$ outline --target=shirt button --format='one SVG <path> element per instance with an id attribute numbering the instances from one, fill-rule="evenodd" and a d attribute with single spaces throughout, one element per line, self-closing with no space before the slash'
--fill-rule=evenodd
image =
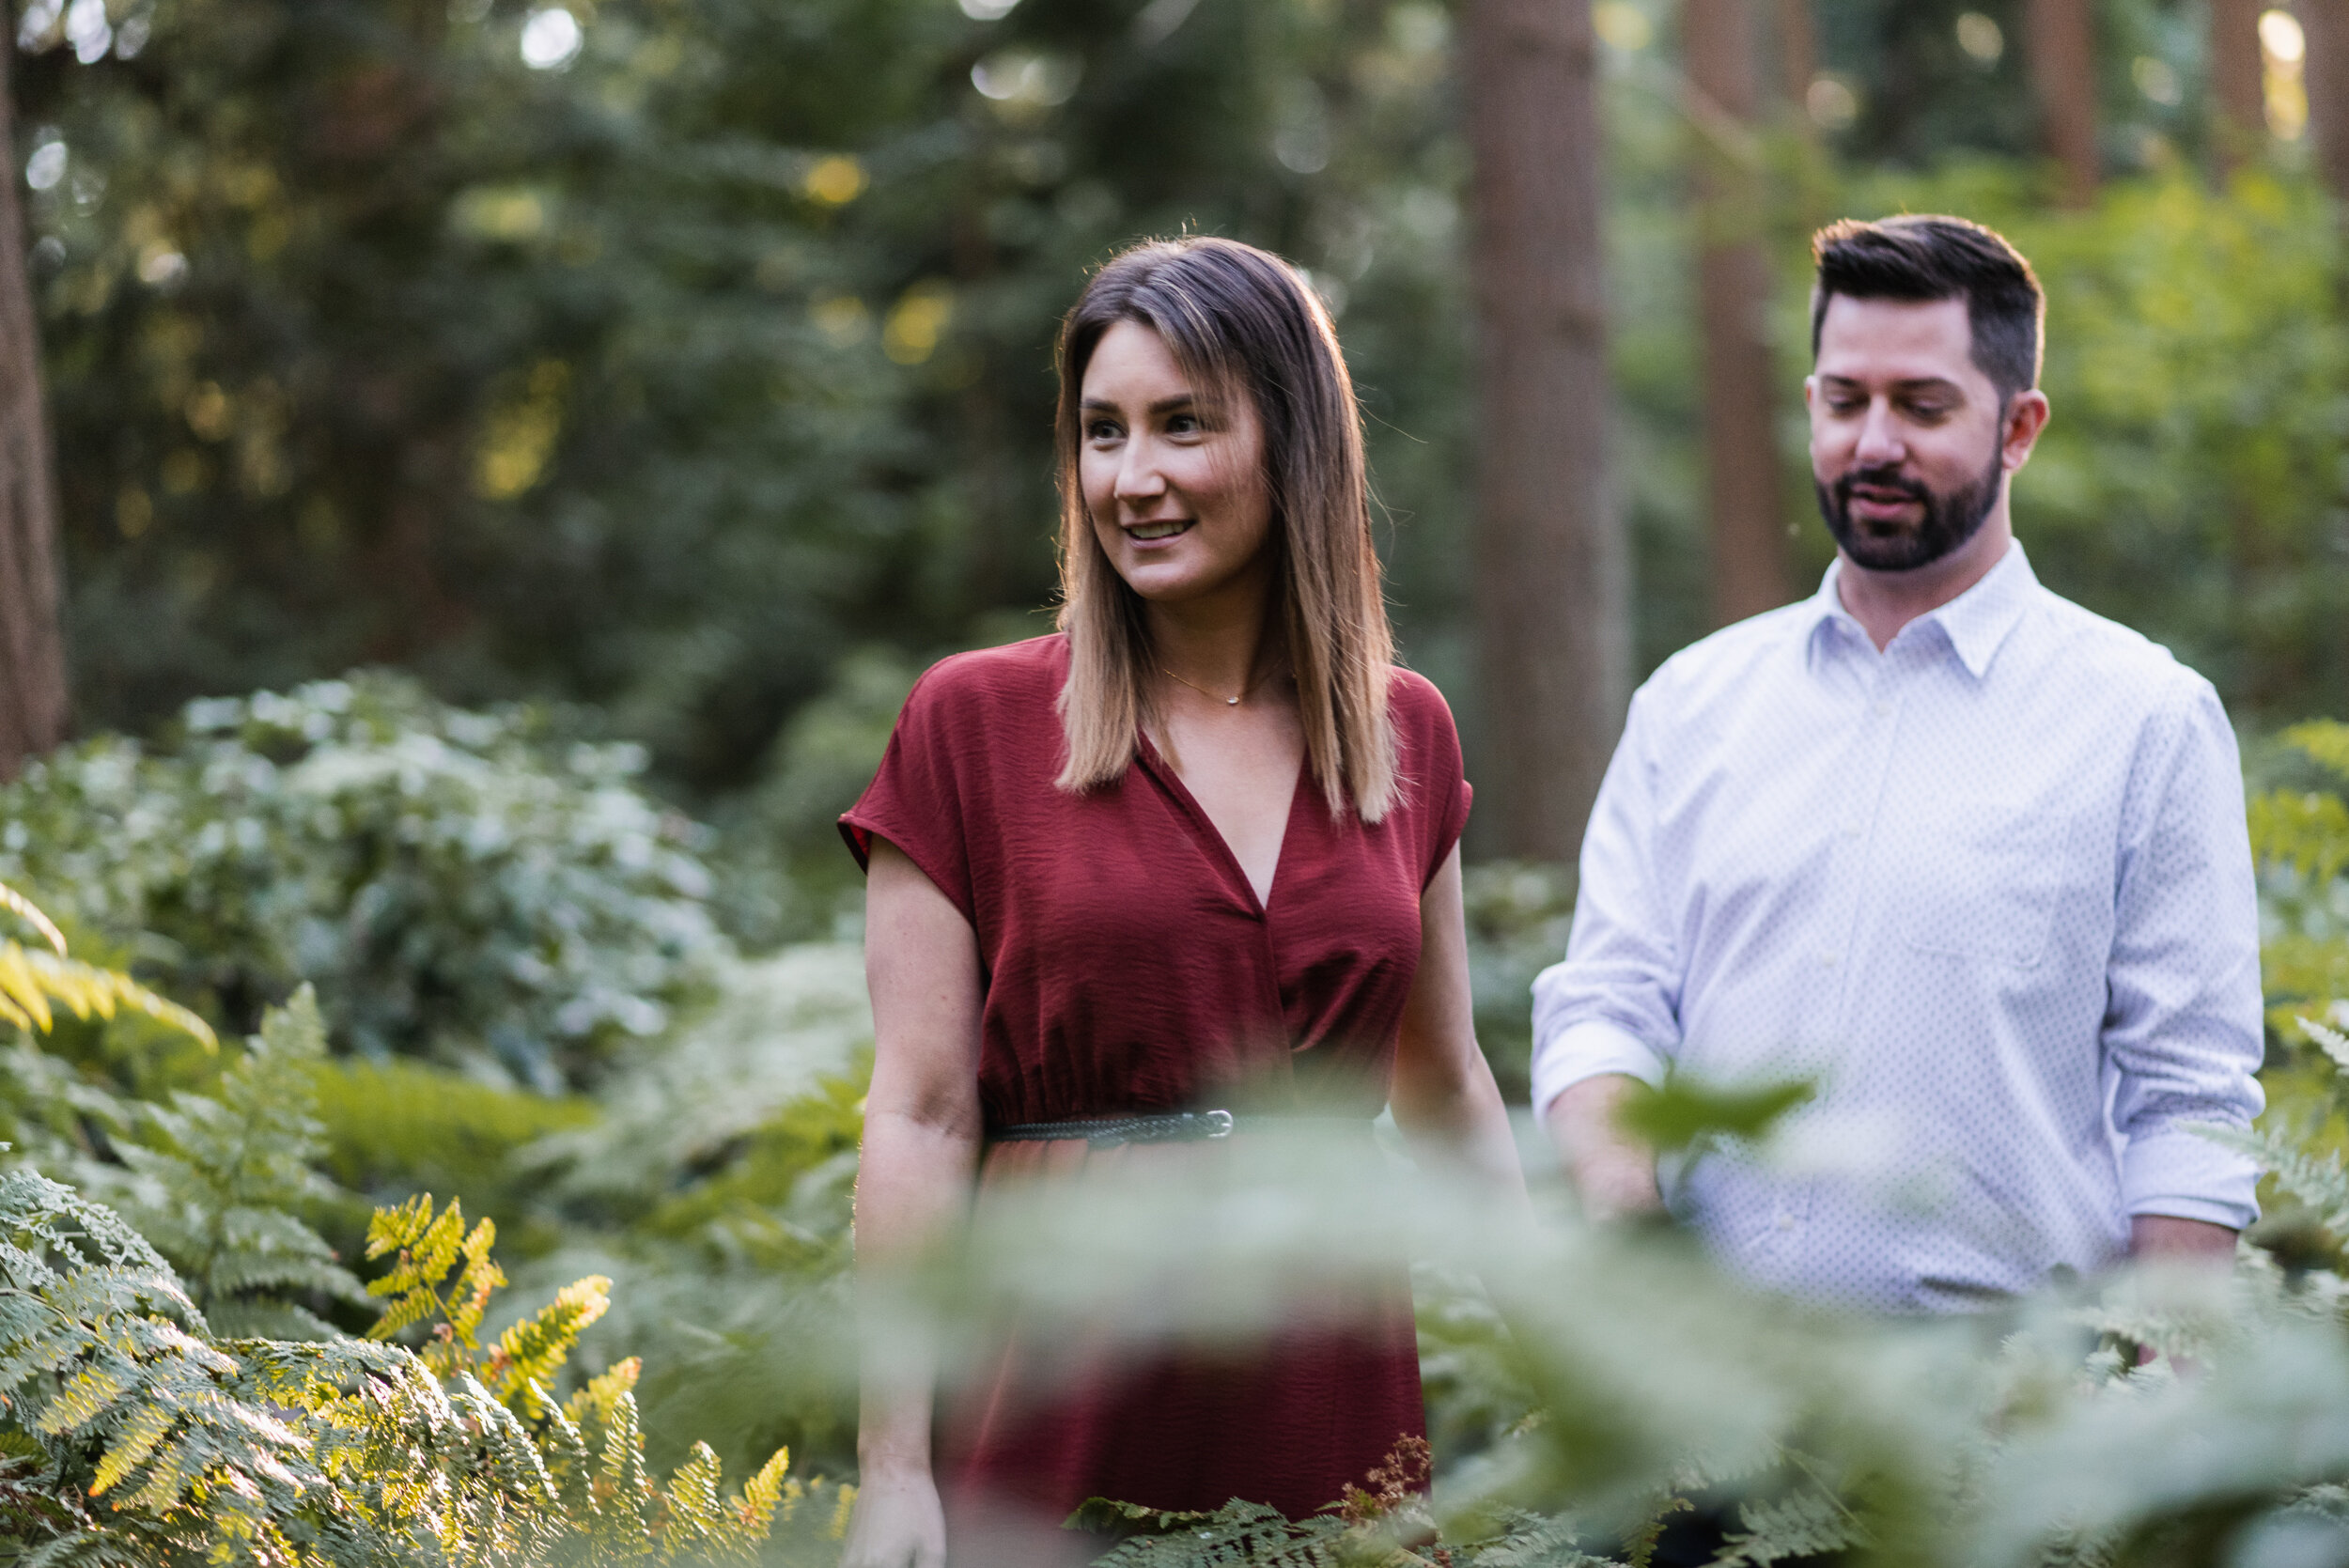
<path id="1" fill-rule="evenodd" d="M 1859 825 L 1854 821 L 1843 825 L 1841 830 L 1843 836 L 1848 839 L 1858 839 L 1860 835 L 1861 830 Z"/>
<path id="2" fill-rule="evenodd" d="M 1788 1214 L 1780 1214 L 1774 1221 L 1775 1229 L 1781 1233 L 1794 1231 L 1796 1224 L 1794 1218 Z"/>
<path id="3" fill-rule="evenodd" d="M 1839 960 L 1839 954 L 1832 950 L 1822 950 L 1817 955 L 1818 960 L 1823 967 L 1833 967 Z"/>
<path id="4" fill-rule="evenodd" d="M 1872 712 L 1878 717 L 1888 717 L 1892 711 L 1890 703 L 1878 701 L 1872 705 Z"/>

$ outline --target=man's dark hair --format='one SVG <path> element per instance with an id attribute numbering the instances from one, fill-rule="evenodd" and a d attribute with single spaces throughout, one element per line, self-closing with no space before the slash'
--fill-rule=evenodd
<path id="1" fill-rule="evenodd" d="M 1816 270 L 1811 318 L 1812 352 L 1815 364 L 1827 305 L 1833 295 L 1921 303 L 1964 298 L 1971 332 L 1970 358 L 2007 399 L 2037 384 L 2041 360 L 2045 296 L 2029 263 L 2003 237 L 1980 225 L 1950 216 L 1905 215 L 1873 222 L 1843 220 L 1815 233 L 1812 245 Z"/>

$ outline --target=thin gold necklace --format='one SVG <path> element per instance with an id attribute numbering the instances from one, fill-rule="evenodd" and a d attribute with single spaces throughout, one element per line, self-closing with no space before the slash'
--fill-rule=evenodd
<path id="1" fill-rule="evenodd" d="M 1237 696 L 1224 697 L 1194 683 L 1161 665 L 1162 673 L 1197 692 L 1226 705 L 1237 706 L 1260 685 L 1270 673 L 1269 669 L 1249 683 Z"/>

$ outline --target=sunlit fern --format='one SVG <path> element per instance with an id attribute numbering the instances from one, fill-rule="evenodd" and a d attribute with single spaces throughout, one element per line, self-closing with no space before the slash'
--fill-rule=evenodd
<path id="1" fill-rule="evenodd" d="M 51 1031 L 60 1006 L 81 1018 L 111 1018 L 125 1007 L 189 1034 L 213 1049 L 218 1044 L 212 1028 L 193 1012 L 153 992 L 120 971 L 89 965 L 70 957 L 62 932 L 36 905 L 16 890 L 0 883 L 0 905 L 36 929 L 49 945 L 48 950 L 29 948 L 14 939 L 0 939 L 0 1019 L 26 1030 Z"/>

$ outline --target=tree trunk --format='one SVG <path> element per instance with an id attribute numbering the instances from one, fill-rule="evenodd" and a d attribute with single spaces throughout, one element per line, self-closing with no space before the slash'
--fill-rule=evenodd
<path id="1" fill-rule="evenodd" d="M 2300 0 L 2293 8 L 2303 28 L 2307 46 L 2303 63 L 2303 83 L 2308 100 L 2310 134 L 2316 166 L 2337 200 L 2349 204 L 2349 0 Z"/>
<path id="2" fill-rule="evenodd" d="M 1817 36 L 1810 0 L 1776 0 L 1776 32 L 1782 87 L 1798 133 L 1808 140 L 1814 130 L 1808 105 L 1810 86 L 1818 74 Z"/>
<path id="3" fill-rule="evenodd" d="M 2061 199 L 2069 206 L 2084 207 L 2092 200 L 2099 179 L 2096 61 L 2092 0 L 2027 0 L 2027 24 L 2030 74 L 2041 115 L 2046 150 L 2061 165 L 2062 179 Z"/>
<path id="4" fill-rule="evenodd" d="M 2213 127 L 2222 167 L 2232 169 L 2254 159 L 2266 141 L 2263 61 L 2257 21 L 2269 0 L 2209 0 L 2208 53 L 2215 122 Z"/>
<path id="5" fill-rule="evenodd" d="M 1765 195 L 1750 140 L 1761 100 L 1752 0 L 1688 0 L 1683 12 L 1683 54 L 1690 86 L 1707 101 L 1700 116 L 1696 175 L 1700 241 L 1699 279 L 1708 511 L 1712 554 L 1712 597 L 1716 624 L 1729 624 L 1788 601 L 1780 464 L 1773 432 L 1777 393 L 1766 330 L 1773 286 L 1762 239 Z"/>
<path id="6" fill-rule="evenodd" d="M 52 750 L 64 738 L 68 717 L 66 673 L 58 607 L 57 525 L 52 451 L 43 401 L 38 334 L 25 267 L 27 253 L 20 195 L 20 166 L 13 149 L 13 106 L 7 81 L 13 26 L 8 7 L 0 11 L 0 777 L 14 777 L 27 759 Z"/>
<path id="7" fill-rule="evenodd" d="M 1594 37 L 1586 0 L 1467 0 L 1462 48 L 1473 172 L 1473 266 L 1480 348 L 1479 521 L 1475 595 L 1481 646 L 1486 846 L 1501 855 L 1571 862 L 1621 724 L 1630 676 L 1627 542 L 1612 504 L 1609 464 L 1610 408 L 1602 262 L 1601 200 L 1603 169 Z"/>

